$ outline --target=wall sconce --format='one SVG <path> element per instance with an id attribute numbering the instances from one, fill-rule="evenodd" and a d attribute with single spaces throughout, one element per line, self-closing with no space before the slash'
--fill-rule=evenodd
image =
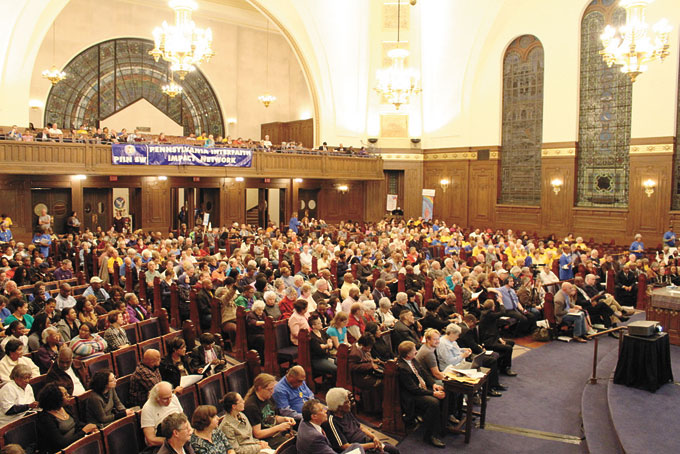
<path id="1" fill-rule="evenodd" d="M 87 176 L 83 174 L 77 174 L 79 175 L 74 175 L 73 178 L 74 180 L 78 180 L 82 181 L 87 179 Z"/>
<path id="2" fill-rule="evenodd" d="M 303 181 L 303 179 L 301 178 L 295 178 L 294 181 L 296 183 L 302 183 Z"/>
<path id="3" fill-rule="evenodd" d="M 237 182 L 243 182 L 244 180 L 244 178 L 242 177 L 236 177 L 235 180 Z"/>
<path id="4" fill-rule="evenodd" d="M 44 103 L 41 101 L 36 99 L 32 99 L 30 100 L 29 101 L 29 108 L 32 110 L 39 110 L 44 108 Z"/>
<path id="5" fill-rule="evenodd" d="M 551 186 L 555 195 L 559 194 L 560 190 L 563 185 L 563 181 L 559 178 L 554 178 L 550 183 Z"/>
<path id="6" fill-rule="evenodd" d="M 447 192 L 446 191 L 450 184 L 450 182 L 449 180 L 444 178 L 445 179 L 441 179 L 440 182 L 439 182 L 443 192 Z"/>
<path id="7" fill-rule="evenodd" d="M 338 187 L 337 185 L 337 190 L 343 194 L 345 194 L 348 192 L 349 188 L 347 185 L 339 185 Z"/>
<path id="8" fill-rule="evenodd" d="M 156 178 L 160 181 L 167 181 L 167 176 L 159 176 Z"/>
<path id="9" fill-rule="evenodd" d="M 649 197 L 654 193 L 656 185 L 655 181 L 651 179 L 646 179 L 648 180 L 644 181 L 642 185 L 643 185 L 646 195 Z"/>

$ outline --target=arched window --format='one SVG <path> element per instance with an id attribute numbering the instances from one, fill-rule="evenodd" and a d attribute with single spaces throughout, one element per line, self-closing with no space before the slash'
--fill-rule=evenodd
<path id="1" fill-rule="evenodd" d="M 577 206 L 592 207 L 627 207 L 629 188 L 629 147 L 631 124 L 632 85 L 627 75 L 623 74 L 617 66 L 608 68 L 599 52 L 603 48 L 600 36 L 607 24 L 613 24 L 617 27 L 625 23 L 625 9 L 618 7 L 616 0 L 593 0 L 586 9 L 581 25 L 580 88 L 579 137 L 577 193 L 576 202 Z"/>
<path id="2" fill-rule="evenodd" d="M 536 37 L 529 35 L 524 35 L 515 39 L 508 48 L 505 55 L 503 69 L 503 105 L 500 203 L 505 204 L 530 205 L 539 205 L 541 194 L 541 158 L 543 102 L 544 55 L 542 45 Z"/>
<path id="3" fill-rule="evenodd" d="M 672 193 L 672 210 L 680 210 L 680 76 L 679 78 L 677 100 L 677 112 L 676 119 L 677 123 L 676 128 L 676 145 L 674 155 L 674 161 Z"/>
<path id="4" fill-rule="evenodd" d="M 214 92 L 200 70 L 189 73 L 183 81 L 176 80 L 183 88 L 183 94 L 172 99 L 162 93 L 162 86 L 167 84 L 169 76 L 169 64 L 162 60 L 156 62 L 147 52 L 153 48 L 152 40 L 124 38 L 106 41 L 90 47 L 71 60 L 64 69 L 68 77 L 50 90 L 45 109 L 45 122 L 56 122 L 66 128 L 78 127 L 84 124 L 92 126 L 143 98 L 184 128 L 185 135 L 198 131 L 211 133 L 216 136 L 224 134 L 224 124 L 220 107 Z"/>

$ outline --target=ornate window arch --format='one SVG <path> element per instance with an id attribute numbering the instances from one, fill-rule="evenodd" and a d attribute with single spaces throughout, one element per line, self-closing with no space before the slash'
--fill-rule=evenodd
<path id="1" fill-rule="evenodd" d="M 499 203 L 522 205 L 540 205 L 541 191 L 541 156 L 543 109 L 544 52 L 540 41 L 533 35 L 524 35 L 515 39 L 506 50 L 503 66 L 503 103 L 501 173 L 501 190 Z"/>
<path id="2" fill-rule="evenodd" d="M 623 25 L 627 16 L 623 8 L 618 7 L 616 0 L 593 0 L 584 12 L 581 25 L 580 76 L 579 147 L 577 162 L 577 190 L 576 205 L 588 207 L 627 207 L 629 191 L 629 149 L 631 125 L 632 85 L 627 75 L 623 74 L 617 66 L 608 68 L 599 52 L 603 48 L 600 38 L 606 24 Z"/>
<path id="3" fill-rule="evenodd" d="M 162 86 L 167 83 L 169 76 L 169 65 L 163 61 L 156 62 L 147 52 L 153 48 L 152 40 L 133 38 L 122 38 L 105 41 L 92 46 L 73 58 L 64 69 L 68 77 L 50 89 L 45 110 L 45 124 L 55 121 L 66 128 L 78 127 L 83 124 L 96 125 L 112 115 L 143 98 L 184 128 L 185 136 L 198 130 L 216 135 L 224 135 L 224 123 L 218 99 L 206 78 L 198 69 L 188 74 L 181 83 L 184 92 L 172 99 L 162 93 Z"/>

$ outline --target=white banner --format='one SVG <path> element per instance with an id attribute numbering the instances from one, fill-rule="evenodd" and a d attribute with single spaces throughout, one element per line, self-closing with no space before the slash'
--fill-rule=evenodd
<path id="1" fill-rule="evenodd" d="M 387 195 L 386 206 L 386 211 L 390 212 L 396 210 L 397 208 L 398 195 L 393 194 L 389 194 Z"/>

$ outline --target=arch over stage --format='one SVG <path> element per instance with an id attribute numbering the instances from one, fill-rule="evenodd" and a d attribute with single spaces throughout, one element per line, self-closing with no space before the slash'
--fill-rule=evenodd
<path id="1" fill-rule="evenodd" d="M 219 102 L 211 85 L 199 69 L 187 74 L 184 80 L 178 82 L 184 89 L 182 94 L 171 98 L 162 93 L 162 86 L 168 82 L 170 74 L 168 62 L 161 60 L 157 63 L 149 53 L 153 46 L 152 40 L 137 38 L 120 38 L 100 42 L 84 50 L 70 61 L 64 69 L 68 77 L 50 89 L 45 109 L 44 122 L 56 122 L 66 128 L 77 128 L 84 124 L 99 126 L 100 122 L 143 98 L 184 128 L 184 136 L 199 131 L 224 136 L 225 126 Z"/>

